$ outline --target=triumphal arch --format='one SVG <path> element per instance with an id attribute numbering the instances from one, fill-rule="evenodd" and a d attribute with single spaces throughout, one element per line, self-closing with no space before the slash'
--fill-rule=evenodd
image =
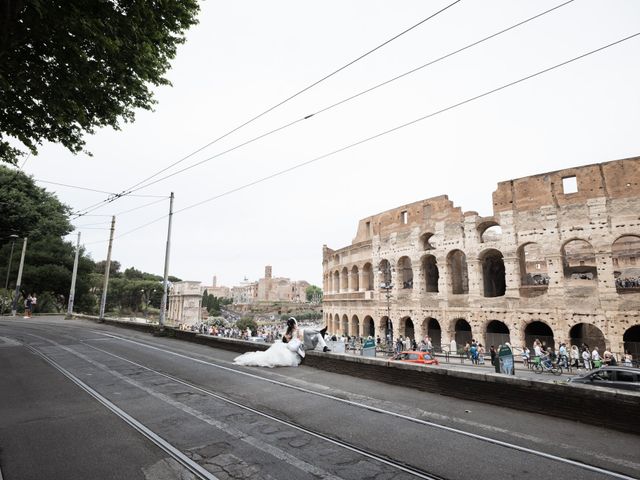
<path id="1" fill-rule="evenodd" d="M 513 346 L 531 345 L 536 338 L 557 349 L 560 342 L 586 344 L 619 353 L 630 349 L 637 360 L 640 351 L 640 157 L 636 157 L 540 174 L 499 183 L 493 195 L 493 216 L 483 217 L 472 211 L 464 212 L 444 195 L 401 206 L 361 220 L 351 245 L 338 249 L 323 247 L 324 318 L 332 332 L 349 335 L 380 336 L 382 340 L 408 336 L 419 339 L 429 334 L 436 348 L 449 346 L 452 339 L 460 346 L 473 337 L 487 346 L 510 342 Z"/>

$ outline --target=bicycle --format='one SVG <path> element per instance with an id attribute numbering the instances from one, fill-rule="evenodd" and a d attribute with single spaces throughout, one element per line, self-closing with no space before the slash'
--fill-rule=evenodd
<path id="1" fill-rule="evenodd" d="M 538 362 L 534 363 L 533 369 L 536 374 L 540 374 L 544 371 L 549 372 L 557 376 L 562 374 L 562 367 L 559 365 L 552 362 L 548 358 L 543 358 Z"/>

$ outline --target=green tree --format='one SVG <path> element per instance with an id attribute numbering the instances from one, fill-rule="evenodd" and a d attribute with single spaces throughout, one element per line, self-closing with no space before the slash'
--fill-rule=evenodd
<path id="1" fill-rule="evenodd" d="M 177 45 L 184 43 L 184 32 L 197 22 L 196 18 L 199 8 L 196 0 L 165 0 L 161 1 L 133 0 L 125 1 L 109 0 L 95 1 L 77 0 L 55 1 L 27 0 L 4 0 L 0 17 L 0 160 L 14 164 L 23 153 L 6 139 L 16 139 L 35 155 L 38 147 L 44 140 L 61 144 L 74 153 L 81 152 L 85 144 L 84 135 L 106 125 L 118 130 L 121 122 L 133 121 L 135 109 L 151 109 L 155 102 L 149 86 L 170 84 L 164 75 L 170 66 L 169 61 L 175 57 Z"/>
<path id="2" fill-rule="evenodd" d="M 257 324 L 253 318 L 248 317 L 244 317 L 242 318 L 236 322 L 236 327 L 243 332 L 248 328 L 251 330 L 252 335 L 255 335 L 257 332 L 257 328 L 258 328 Z"/>
<path id="3" fill-rule="evenodd" d="M 109 278 L 119 278 L 123 276 L 122 271 L 120 273 L 121 263 L 115 260 L 111 260 L 109 267 Z M 102 260 L 95 263 L 95 273 L 104 275 L 106 264 L 106 260 Z"/>
<path id="4" fill-rule="evenodd" d="M 307 301 L 311 302 L 314 301 L 318 303 L 322 301 L 322 299 L 323 293 L 321 288 L 312 284 L 305 289 L 306 297 Z"/>
<path id="5" fill-rule="evenodd" d="M 45 295 L 42 300 L 38 302 L 37 311 L 59 311 L 64 309 L 68 300 L 75 252 L 75 246 L 70 242 L 64 241 L 63 236 L 71 232 L 72 228 L 68 218 L 70 209 L 59 201 L 54 195 L 35 185 L 33 178 L 18 170 L 12 170 L 0 165 L 0 247 L 0 258 L 8 259 L 12 245 L 7 236 L 13 234 L 28 238 L 24 269 L 21 285 L 21 294 L 36 293 L 40 296 Z M 93 262 L 81 249 L 76 287 L 75 306 L 89 309 L 94 302 L 90 291 L 91 285 L 89 277 L 94 268 Z M 15 244 L 14 254 L 10 272 L 7 278 L 8 261 L 0 261 L 0 278 L 9 280 L 10 289 L 15 288 L 22 240 L 18 239 Z"/>
<path id="6" fill-rule="evenodd" d="M 59 201 L 55 195 L 36 185 L 32 177 L 25 174 L 19 170 L 12 170 L 4 166 L 0 166 L 0 236 L 5 237 L 13 233 L 21 237 L 30 237 L 41 234 L 57 236 L 64 236 L 74 229 L 68 219 L 70 208 Z"/>

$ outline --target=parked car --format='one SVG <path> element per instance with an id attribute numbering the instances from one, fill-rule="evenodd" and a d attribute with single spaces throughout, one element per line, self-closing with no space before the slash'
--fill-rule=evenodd
<path id="1" fill-rule="evenodd" d="M 249 341 L 262 343 L 266 341 L 264 337 L 258 336 L 253 336 L 248 339 Z"/>
<path id="2" fill-rule="evenodd" d="M 596 369 L 589 372 L 583 375 L 574 377 L 569 379 L 569 383 L 576 383 L 627 390 L 640 391 L 640 370 L 632 367 L 614 366 L 609 366 Z"/>
<path id="3" fill-rule="evenodd" d="M 394 360 L 402 361 L 412 363 L 434 365 L 439 365 L 438 360 L 432 355 L 428 352 L 414 351 L 402 351 L 394 356 L 393 359 Z"/>

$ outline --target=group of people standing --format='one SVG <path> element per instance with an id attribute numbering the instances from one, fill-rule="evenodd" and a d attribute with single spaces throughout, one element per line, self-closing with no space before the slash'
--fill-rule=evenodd
<path id="1" fill-rule="evenodd" d="M 597 346 L 592 349 L 587 344 L 583 343 L 579 346 L 574 344 L 568 347 L 566 343 L 561 343 L 557 353 L 538 339 L 535 339 L 533 346 L 534 351 L 533 356 L 546 360 L 557 363 L 564 368 L 575 367 L 576 369 L 582 367 L 588 370 L 606 365 L 610 366 L 614 366 L 618 365 L 618 360 L 614 354 L 607 349 L 601 354 Z M 528 347 L 524 346 L 522 356 L 523 362 L 526 367 L 531 363 L 531 353 Z M 623 364 L 626 366 L 632 366 L 632 354 L 628 351 L 624 353 Z"/>

